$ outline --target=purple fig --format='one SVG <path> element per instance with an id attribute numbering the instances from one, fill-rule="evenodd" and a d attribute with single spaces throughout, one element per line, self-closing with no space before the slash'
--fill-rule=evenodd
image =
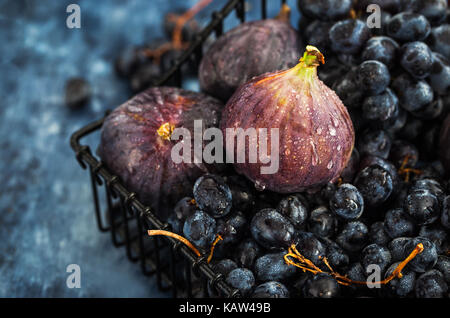
<path id="1" fill-rule="evenodd" d="M 101 140 L 98 150 L 99 156 L 112 172 L 118 176 L 129 190 L 137 193 L 140 200 L 154 209 L 158 216 L 165 220 L 173 209 L 174 204 L 184 197 L 192 194 L 192 188 L 196 179 L 208 171 L 211 167 L 201 163 L 175 163 L 171 156 L 171 151 L 176 142 L 169 138 L 175 128 L 187 128 L 194 139 L 194 120 L 202 120 L 204 128 L 219 126 L 220 114 L 223 104 L 219 101 L 206 95 L 170 87 L 153 87 L 139 94 L 117 108 L 105 119 L 102 129 Z M 191 154 L 195 143 L 191 139 Z"/>
<path id="2" fill-rule="evenodd" d="M 307 46 L 307 50 L 296 66 L 288 70 L 264 74 L 251 80 L 238 88 L 226 105 L 222 114 L 221 127 L 227 146 L 231 143 L 234 147 L 234 154 L 246 154 L 245 162 L 233 161 L 236 170 L 250 179 L 260 189 L 266 189 L 283 193 L 289 193 L 315 189 L 327 183 L 337 180 L 350 159 L 354 144 L 355 137 L 352 122 L 346 108 L 334 91 L 327 87 L 317 76 L 317 68 L 319 61 L 324 63 L 323 55 L 314 46 Z M 251 149 L 252 142 L 233 142 L 236 135 L 239 139 L 239 134 L 231 135 L 230 130 L 241 128 L 244 133 L 250 128 L 266 130 L 265 139 L 260 135 L 256 149 Z M 263 172 L 263 168 L 268 166 L 266 157 L 278 161 L 278 170 L 274 173 Z M 251 163 L 251 154 L 259 152 L 259 159 Z M 265 153 L 261 156 L 262 145 L 261 140 L 267 145 Z M 278 132 L 278 139 L 270 132 L 274 127 Z M 271 147 L 278 142 L 278 149 Z M 227 159 L 230 152 L 227 148 Z"/>
<path id="3" fill-rule="evenodd" d="M 303 47 L 297 31 L 286 21 L 280 18 L 246 22 L 227 32 L 218 38 L 203 57 L 199 67 L 199 80 L 201 89 L 212 96 L 217 97 L 225 101 L 233 94 L 237 87 L 254 77 L 264 73 L 287 69 L 295 65 L 299 54 Z"/>

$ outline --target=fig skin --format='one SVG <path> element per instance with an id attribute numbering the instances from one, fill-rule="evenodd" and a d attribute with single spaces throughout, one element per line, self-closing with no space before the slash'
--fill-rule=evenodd
<path id="1" fill-rule="evenodd" d="M 228 99 L 239 86 L 255 76 L 268 72 L 287 69 L 297 64 L 297 59 L 304 47 L 297 31 L 287 22 L 275 18 L 244 23 L 225 33 L 216 40 L 203 57 L 199 67 L 199 78 L 200 86 L 203 91 L 224 101 Z"/>
<path id="2" fill-rule="evenodd" d="M 177 88 L 167 87 L 153 87 L 142 92 L 120 106 L 107 116 L 102 127 L 101 136 L 101 141 L 98 148 L 98 155 L 111 171 L 120 178 L 129 191 L 136 192 L 140 201 L 150 206 L 161 219 L 166 220 L 168 216 L 173 210 L 174 205 L 182 198 L 192 194 L 192 188 L 197 178 L 209 171 L 214 170 L 212 165 L 185 163 L 176 164 L 171 157 L 171 148 L 178 142 L 163 138 L 157 131 L 163 124 L 170 123 L 174 128 L 183 127 L 188 129 L 191 134 L 191 154 L 194 154 L 194 120 L 203 120 L 204 129 L 211 127 L 218 127 L 223 104 L 214 98 L 201 94 Z"/>
<path id="3" fill-rule="evenodd" d="M 355 137 L 352 122 L 346 108 L 334 91 L 327 87 L 317 76 L 317 64 L 309 67 L 302 61 L 307 54 L 306 53 L 299 64 L 290 70 L 264 74 L 251 80 L 240 87 L 230 99 L 223 110 L 221 124 L 222 133 L 226 137 L 226 128 L 268 128 L 267 148 L 270 153 L 271 137 L 270 128 L 279 128 L 279 170 L 273 174 L 261 174 L 261 167 L 269 165 L 261 162 L 258 157 L 257 163 L 249 163 L 249 145 L 247 141 L 242 149 L 237 149 L 236 139 L 234 153 L 245 152 L 245 163 L 234 163 L 235 169 L 255 183 L 258 190 L 266 189 L 281 193 L 291 193 L 305 191 L 314 191 L 329 182 L 334 182 L 338 178 L 350 159 L 354 145 Z"/>
<path id="4" fill-rule="evenodd" d="M 439 145 L 440 159 L 446 170 L 447 175 L 450 175 L 450 113 L 445 119 L 442 124 L 439 141 Z"/>

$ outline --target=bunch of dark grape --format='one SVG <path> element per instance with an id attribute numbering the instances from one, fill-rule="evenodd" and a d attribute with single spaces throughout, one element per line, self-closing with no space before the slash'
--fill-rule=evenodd
<path id="1" fill-rule="evenodd" d="M 114 67 L 117 75 L 126 79 L 133 93 L 138 93 L 149 87 L 154 85 L 162 76 L 172 68 L 174 64 L 182 55 L 198 33 L 200 29 L 199 25 L 195 19 L 191 19 L 183 24 L 178 40 L 176 33 L 176 23 L 182 17 L 186 10 L 176 10 L 176 11 L 165 14 L 162 26 L 164 30 L 165 38 L 158 39 L 154 40 L 150 43 L 137 46 L 127 47 L 118 55 L 114 62 Z M 190 60 L 183 67 L 184 74 L 189 74 L 195 72 L 195 61 Z M 167 84 L 175 84 L 173 81 Z"/>
<path id="2" fill-rule="evenodd" d="M 338 94 L 351 114 L 357 138 L 353 154 L 338 183 L 329 185 L 315 193 L 297 193 L 286 195 L 265 191 L 256 191 L 251 183 L 230 169 L 216 175 L 207 174 L 196 181 L 192 198 L 185 198 L 178 203 L 174 214 L 169 221 L 174 230 L 185 237 L 207 255 L 218 234 L 223 239 L 216 244 L 211 264 L 215 271 L 222 274 L 229 285 L 240 290 L 244 297 L 427 297 L 450 298 L 450 183 L 438 154 L 438 139 L 443 121 L 450 109 L 450 14 L 445 0 L 414 0 L 362 1 L 342 0 L 298 0 L 298 6 L 302 14 L 299 31 L 305 42 L 319 48 L 326 57 L 326 64 L 318 70 L 320 78 Z M 366 7 L 372 3 L 378 4 L 381 9 L 380 28 L 368 28 Z M 286 262 L 286 255 L 294 255 L 292 247 L 315 266 L 305 271 Z M 374 265 L 379 271 L 379 285 L 374 289 L 364 284 L 346 282 L 367 282 Z M 403 268 L 400 264 L 415 250 L 414 256 Z M 402 277 L 393 275 L 400 266 Z M 216 292 L 209 287 L 210 297 Z M 417 252 L 419 244 L 423 249 Z"/>

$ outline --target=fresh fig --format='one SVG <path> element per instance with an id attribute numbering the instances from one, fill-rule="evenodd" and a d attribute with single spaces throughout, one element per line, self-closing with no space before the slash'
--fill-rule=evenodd
<path id="1" fill-rule="evenodd" d="M 442 125 L 440 133 L 439 146 L 440 150 L 440 159 L 445 168 L 448 175 L 450 175 L 450 115 L 447 115 L 447 116 Z"/>
<path id="2" fill-rule="evenodd" d="M 243 84 L 253 77 L 268 72 L 287 69 L 295 65 L 299 54 L 303 48 L 302 42 L 299 37 L 298 33 L 284 18 L 246 22 L 220 36 L 212 45 L 203 57 L 199 67 L 199 80 L 201 89 L 208 94 L 219 98 L 225 101 L 232 95 L 239 85 Z"/>
<path id="3" fill-rule="evenodd" d="M 192 190 L 195 180 L 213 167 L 202 163 L 175 163 L 171 156 L 171 150 L 176 143 L 169 138 L 175 128 L 186 128 L 194 139 L 194 120 L 202 120 L 204 129 L 218 126 L 223 105 L 220 101 L 206 95 L 172 87 L 155 87 L 146 90 L 115 109 L 105 120 L 102 128 L 100 144 L 98 150 L 99 156 L 112 172 L 118 176 L 129 190 L 136 192 L 140 200 L 154 209 L 158 216 L 165 220 L 176 202 L 186 196 L 192 195 Z M 194 142 L 190 140 L 193 154 Z"/>
<path id="4" fill-rule="evenodd" d="M 253 181 L 258 189 L 267 189 L 282 193 L 289 193 L 315 189 L 337 179 L 349 161 L 353 149 L 355 137 L 352 122 L 346 108 L 337 95 L 317 77 L 317 67 L 320 62 L 324 63 L 324 56 L 314 46 L 307 46 L 307 50 L 296 66 L 288 70 L 264 74 L 253 79 L 238 88 L 226 105 L 222 114 L 221 129 L 226 139 L 226 145 L 234 145 L 234 154 L 246 154 L 245 162 L 234 162 L 237 171 Z M 278 149 L 269 146 L 266 154 L 272 161 L 278 159 L 279 167 L 275 173 L 262 173 L 268 161 L 259 159 L 254 163 L 249 162 L 250 152 L 261 152 L 261 135 L 256 149 L 249 149 L 252 142 L 235 142 L 228 140 L 238 135 L 227 134 L 227 130 L 237 128 L 244 132 L 251 128 L 278 129 L 279 141 L 271 134 L 263 141 L 268 146 L 278 142 Z M 229 156 L 229 149 L 227 149 L 227 159 Z"/>

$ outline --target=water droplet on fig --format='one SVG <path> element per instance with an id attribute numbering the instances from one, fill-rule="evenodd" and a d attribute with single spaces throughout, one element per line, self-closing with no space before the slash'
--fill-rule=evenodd
<path id="1" fill-rule="evenodd" d="M 327 167 L 329 170 L 333 167 L 333 163 L 331 159 L 330 161 L 327 166 Z"/>
<path id="2" fill-rule="evenodd" d="M 342 150 L 341 149 L 341 145 L 338 145 L 337 148 L 338 151 Z"/>
<path id="3" fill-rule="evenodd" d="M 319 163 L 319 156 L 317 152 L 316 148 L 312 140 L 310 140 L 310 142 L 312 149 L 312 165 L 315 166 Z"/>
<path id="4" fill-rule="evenodd" d="M 316 131 L 317 134 L 320 135 L 321 135 L 322 131 L 322 128 L 320 127 L 318 127 Z"/>
<path id="5" fill-rule="evenodd" d="M 334 127 L 337 127 L 335 128 L 339 127 L 339 120 L 335 117 L 332 115 L 331 114 L 331 119 L 333 122 Z"/>
<path id="6" fill-rule="evenodd" d="M 336 136 L 336 129 L 330 125 L 329 126 L 329 132 L 331 136 Z"/>

